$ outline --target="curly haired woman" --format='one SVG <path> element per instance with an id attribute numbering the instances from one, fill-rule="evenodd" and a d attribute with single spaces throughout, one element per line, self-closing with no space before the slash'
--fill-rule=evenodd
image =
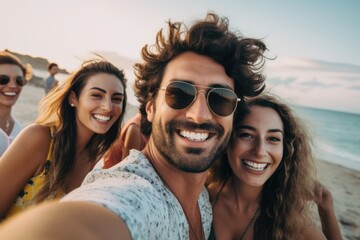
<path id="1" fill-rule="evenodd" d="M 318 185 L 315 176 L 315 166 L 311 149 L 311 142 L 305 129 L 301 124 L 299 119 L 294 116 L 290 108 L 275 97 L 268 95 L 264 95 L 248 100 L 248 110 L 238 111 L 242 114 L 234 122 L 233 136 L 228 147 L 227 154 L 216 162 L 210 171 L 209 184 L 209 190 L 214 212 L 213 233 L 210 239 L 272 239 L 325 239 L 324 233 L 330 239 L 337 239 L 334 234 L 326 232 L 327 228 L 323 226 L 324 234 L 317 227 L 310 217 L 309 205 L 315 198 L 314 191 Z M 326 219 L 338 227 L 331 230 L 341 238 L 335 215 L 330 219 Z M 321 204 L 318 200 L 318 208 L 321 209 Z M 326 218 L 320 214 L 320 218 Z"/>

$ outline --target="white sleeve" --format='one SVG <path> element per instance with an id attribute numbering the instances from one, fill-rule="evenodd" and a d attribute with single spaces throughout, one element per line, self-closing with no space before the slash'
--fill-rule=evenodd
<path id="1" fill-rule="evenodd" d="M 137 176 L 138 177 L 124 179 L 122 178 L 114 178 L 98 179 L 91 183 L 87 183 L 76 189 L 64 197 L 61 201 L 85 201 L 97 203 L 107 208 L 115 213 L 124 220 L 131 234 L 132 239 L 166 239 L 169 233 L 164 229 L 169 229 L 169 214 L 165 203 L 162 197 L 153 187 L 149 182 Z"/>

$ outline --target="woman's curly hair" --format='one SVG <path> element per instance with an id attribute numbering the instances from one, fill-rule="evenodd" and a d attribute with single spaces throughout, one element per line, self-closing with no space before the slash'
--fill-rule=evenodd
<path id="1" fill-rule="evenodd" d="M 313 199 L 313 192 L 316 180 L 315 173 L 315 165 L 312 153 L 312 142 L 309 134 L 299 118 L 295 115 L 288 105 L 281 102 L 277 97 L 268 94 L 264 94 L 247 101 L 248 109 L 244 109 L 239 113 L 233 129 L 232 140 L 236 137 L 236 133 L 237 127 L 248 114 L 251 110 L 251 106 L 259 106 L 273 109 L 277 112 L 281 119 L 284 127 L 284 146 L 283 158 L 277 169 L 264 185 L 262 190 L 260 204 L 260 214 L 255 223 L 254 232 L 254 239 L 293 239 L 294 235 L 298 235 L 301 228 L 311 223 L 310 212 L 309 208 L 310 200 Z M 232 177 L 232 171 L 225 153 L 223 158 L 216 161 L 210 170 L 208 183 L 216 182 L 221 183 Z M 231 139 L 229 144 L 234 144 Z"/>
<path id="2" fill-rule="evenodd" d="M 134 87 L 134 91 L 140 104 L 139 109 L 145 120 L 142 127 L 143 132 L 148 135 L 151 131 L 151 123 L 147 121 L 145 108 L 147 102 L 157 95 L 158 90 L 161 84 L 163 75 L 167 64 L 182 53 L 189 51 L 209 57 L 223 66 L 227 75 L 234 80 L 235 90 L 236 94 L 241 98 L 245 96 L 255 96 L 261 93 L 265 86 L 264 82 L 265 78 L 261 73 L 265 60 L 264 54 L 266 47 L 262 41 L 250 38 L 246 38 L 229 30 L 228 18 L 221 18 L 214 13 L 208 13 L 205 19 L 197 22 L 189 29 L 182 23 L 168 21 L 168 31 L 166 37 L 161 29 L 157 34 L 155 45 L 150 46 L 145 45 L 142 50 L 142 57 L 144 62 L 135 64 L 135 72 L 136 78 Z"/>

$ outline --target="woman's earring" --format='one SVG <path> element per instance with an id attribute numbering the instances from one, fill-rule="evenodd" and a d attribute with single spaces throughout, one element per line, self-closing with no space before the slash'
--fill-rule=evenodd
<path id="1" fill-rule="evenodd" d="M 72 107 L 76 106 L 72 103 L 70 104 L 71 106 Z"/>

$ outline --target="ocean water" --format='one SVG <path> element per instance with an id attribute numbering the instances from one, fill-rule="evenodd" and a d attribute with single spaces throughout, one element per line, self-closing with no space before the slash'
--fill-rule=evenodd
<path id="1" fill-rule="evenodd" d="M 360 171 L 360 114 L 342 112 L 320 109 L 296 106 L 292 106 L 297 114 L 307 125 L 314 138 L 314 152 L 316 156 L 324 160 L 355 170 Z"/>

